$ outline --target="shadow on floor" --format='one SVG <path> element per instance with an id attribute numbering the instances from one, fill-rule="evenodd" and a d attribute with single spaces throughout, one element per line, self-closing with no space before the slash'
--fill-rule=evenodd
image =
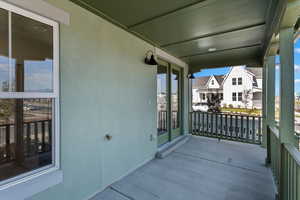
<path id="1" fill-rule="evenodd" d="M 115 183 L 102 192 L 90 200 L 190 200 L 275 200 L 275 193 L 270 170 L 264 166 L 264 162 L 266 154 L 265 150 L 257 145 L 248 144 L 226 141 L 217 142 L 219 140 L 202 137 L 192 137 L 188 142 L 179 148 L 164 159 L 156 159 L 143 166 L 123 179 Z"/>

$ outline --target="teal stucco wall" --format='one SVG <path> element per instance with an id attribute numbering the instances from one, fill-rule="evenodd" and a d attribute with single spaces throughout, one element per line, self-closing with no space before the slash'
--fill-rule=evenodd
<path id="1" fill-rule="evenodd" d="M 61 165 L 64 177 L 63 183 L 53 187 L 31 198 L 33 200 L 80 200 L 85 199 L 153 157 L 156 151 L 156 141 L 150 141 L 150 134 L 156 134 L 156 67 L 144 65 L 143 60 L 145 52 L 153 47 L 134 36 L 66 0 L 48 0 L 54 5 L 70 13 L 72 22 L 69 26 L 61 25 L 60 30 L 60 45 L 61 131 Z M 103 138 L 106 133 L 113 136 L 112 140 L 108 141 Z"/>
<path id="2" fill-rule="evenodd" d="M 156 135 L 156 67 L 143 64 L 145 52 L 154 47 L 140 39 L 67 0 L 46 0 L 51 4 L 64 10 L 69 13 L 71 22 L 69 26 L 65 25 L 60 25 L 60 73 L 61 127 L 61 166 L 64 178 L 62 183 L 34 196 L 29 200 L 83 200 L 102 190 L 107 186 L 154 157 L 157 150 L 157 142 L 155 137 L 151 142 L 151 134 Z M 105 134 L 113 135 L 111 141 L 105 140 Z"/>

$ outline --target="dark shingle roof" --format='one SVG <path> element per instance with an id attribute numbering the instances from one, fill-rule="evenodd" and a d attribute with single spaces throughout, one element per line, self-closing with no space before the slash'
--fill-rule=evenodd
<path id="1" fill-rule="evenodd" d="M 202 76 L 204 77 L 199 77 L 194 80 L 193 86 L 194 90 L 195 88 L 199 89 L 203 89 L 207 88 L 205 87 L 207 83 L 211 76 Z M 222 87 L 222 83 L 224 79 L 225 76 L 223 75 L 217 75 L 219 76 L 214 75 L 214 76 L 218 82 L 221 87 Z"/>
<path id="2" fill-rule="evenodd" d="M 250 72 L 255 75 L 256 79 L 262 79 L 262 68 L 256 68 L 250 67 L 252 68 L 248 67 L 246 69 Z"/>
<path id="3" fill-rule="evenodd" d="M 205 86 L 210 77 L 211 76 L 204 76 L 202 77 L 198 77 L 195 79 L 194 80 L 193 84 L 193 88 L 198 88 L 196 89 L 205 88 Z"/>

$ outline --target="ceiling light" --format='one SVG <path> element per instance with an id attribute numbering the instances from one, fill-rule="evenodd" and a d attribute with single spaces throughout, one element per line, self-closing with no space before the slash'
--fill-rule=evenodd
<path id="1" fill-rule="evenodd" d="M 215 48 L 209 48 L 208 51 L 211 52 L 218 50 Z"/>

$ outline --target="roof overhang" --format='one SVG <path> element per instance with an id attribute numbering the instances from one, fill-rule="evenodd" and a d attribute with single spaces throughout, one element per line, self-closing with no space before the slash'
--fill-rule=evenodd
<path id="1" fill-rule="evenodd" d="M 99 1 L 91 0 L 70 0 L 73 2 L 108 20 L 129 32 L 151 43 L 156 47 L 165 51 L 189 64 L 190 72 L 196 72 L 204 68 L 243 65 L 258 67 L 262 67 L 264 55 L 269 51 L 272 38 L 278 29 L 280 24 L 290 24 L 294 17 L 294 14 L 287 14 L 286 10 L 297 12 L 299 0 L 254 0 L 240 0 L 236 1 L 226 0 L 154 0 L 150 1 L 146 0 L 130 0 L 126 1 L 112 0 L 103 0 Z M 291 15 L 286 18 L 285 15 Z"/>

